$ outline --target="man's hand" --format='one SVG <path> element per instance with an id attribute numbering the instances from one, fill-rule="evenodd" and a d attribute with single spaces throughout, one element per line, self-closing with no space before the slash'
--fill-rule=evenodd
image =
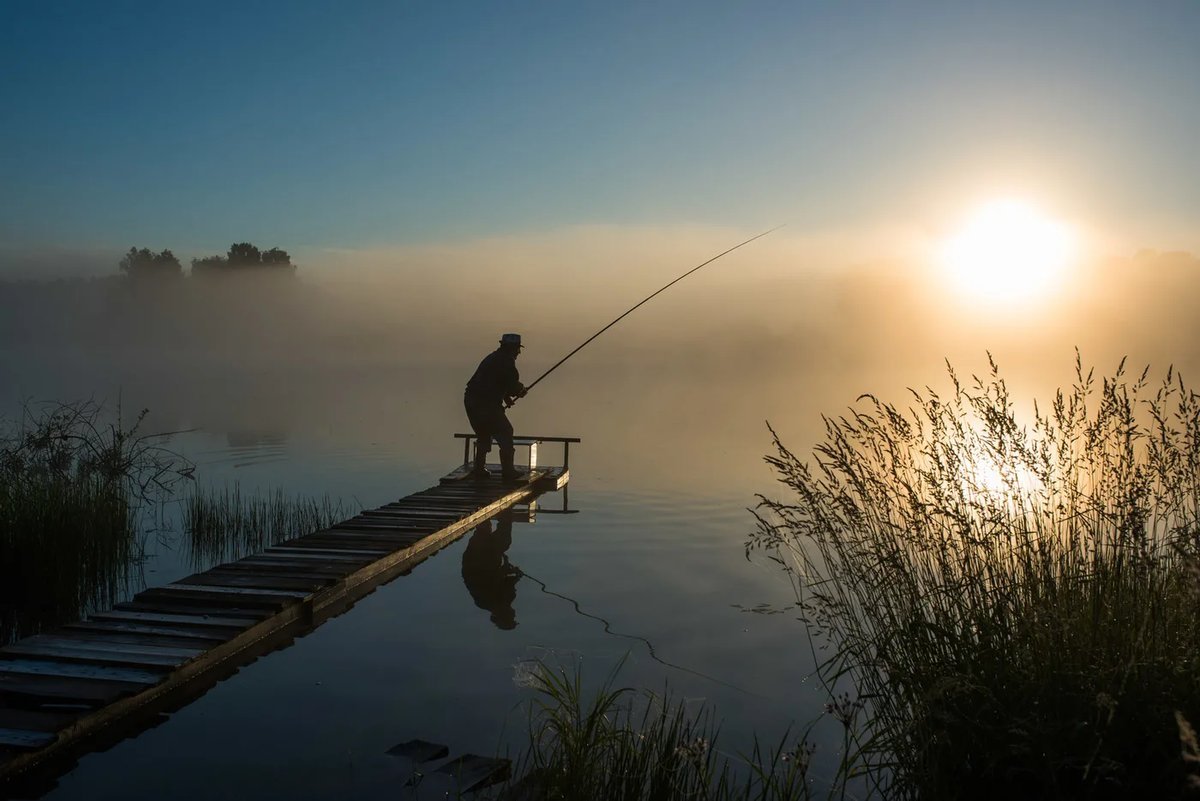
<path id="1" fill-rule="evenodd" d="M 526 387 L 522 384 L 518 383 L 518 390 L 515 396 L 516 398 L 520 398 L 524 397 L 527 393 Z"/>

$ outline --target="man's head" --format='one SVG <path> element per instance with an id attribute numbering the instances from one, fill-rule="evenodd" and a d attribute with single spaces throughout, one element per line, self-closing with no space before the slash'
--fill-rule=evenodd
<path id="1" fill-rule="evenodd" d="M 523 347 L 521 343 L 521 335 L 516 333 L 506 333 L 501 336 L 500 342 L 501 350 L 510 353 L 515 358 L 520 352 Z"/>

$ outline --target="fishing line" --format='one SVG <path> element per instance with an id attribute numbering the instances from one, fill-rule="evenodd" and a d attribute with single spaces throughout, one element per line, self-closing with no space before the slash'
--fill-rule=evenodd
<path id="1" fill-rule="evenodd" d="M 622 319 L 659 294 L 703 267 L 738 249 L 783 227 L 780 225 L 752 237 L 722 252 L 682 274 L 637 303 L 602 328 L 561 359 L 525 388 L 526 394 L 541 381 L 548 376 L 575 354 Z"/>
<path id="2" fill-rule="evenodd" d="M 650 656 L 653 660 L 667 667 L 693 675 L 751 696 L 762 698 L 766 697 L 710 675 L 663 659 L 658 655 L 652 642 L 646 638 L 639 635 L 628 634 L 614 630 L 608 620 L 600 616 L 591 614 L 582 610 L 578 601 L 572 598 L 550 590 L 544 582 L 519 568 L 522 577 L 529 579 L 538 585 L 543 593 L 550 595 L 569 602 L 574 608 L 575 612 L 581 616 L 601 622 L 606 633 L 615 636 L 640 641 L 646 646 Z"/>

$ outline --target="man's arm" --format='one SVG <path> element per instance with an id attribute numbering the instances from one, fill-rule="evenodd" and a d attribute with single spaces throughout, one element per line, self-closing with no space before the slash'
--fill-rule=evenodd
<path id="1" fill-rule="evenodd" d="M 519 373 L 514 363 L 511 369 L 511 373 L 506 376 L 506 387 L 504 392 L 506 405 L 511 406 L 517 398 L 525 397 L 526 393 L 526 389 L 519 379 Z"/>

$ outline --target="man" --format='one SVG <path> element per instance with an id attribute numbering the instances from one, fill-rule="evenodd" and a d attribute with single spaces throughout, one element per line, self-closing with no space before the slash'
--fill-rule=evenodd
<path id="1" fill-rule="evenodd" d="M 526 391 L 520 381 L 515 362 L 522 348 L 520 335 L 515 333 L 502 334 L 499 348 L 484 358 L 467 384 L 464 396 L 464 405 L 471 425 L 478 438 L 472 474 L 474 478 L 487 478 L 486 459 L 493 439 L 497 441 L 502 468 L 502 481 L 513 481 L 521 476 L 514 467 L 513 429 L 505 414 L 505 405 L 525 395 Z"/>

